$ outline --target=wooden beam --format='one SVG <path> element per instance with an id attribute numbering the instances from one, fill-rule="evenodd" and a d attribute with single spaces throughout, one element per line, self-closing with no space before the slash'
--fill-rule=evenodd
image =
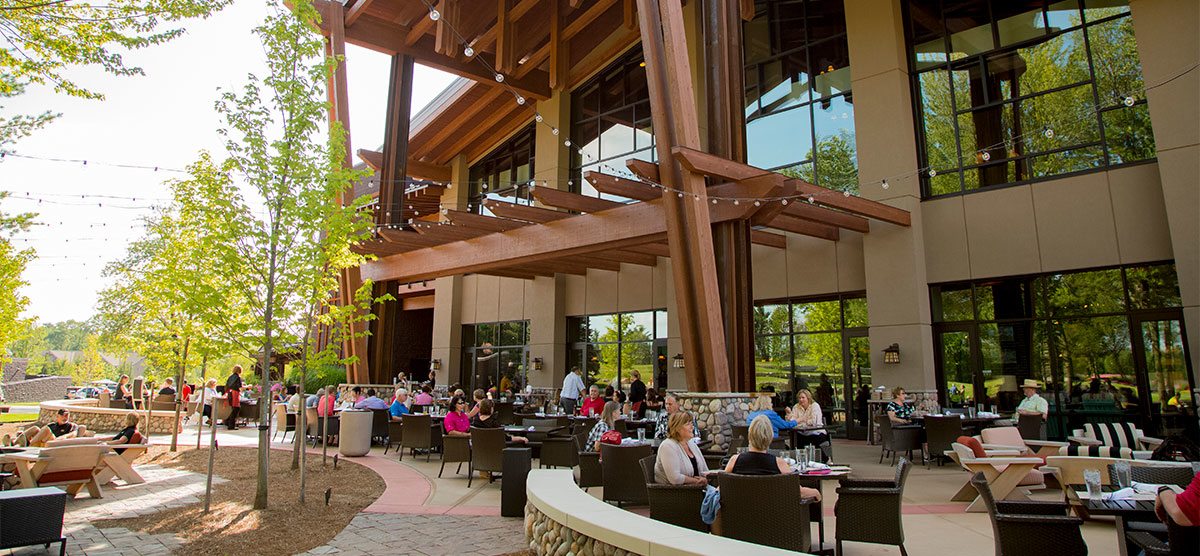
<path id="1" fill-rule="evenodd" d="M 483 215 L 462 211 L 448 209 L 443 211 L 443 215 L 451 222 L 457 226 L 489 232 L 503 232 L 529 225 L 529 223 Z"/>
<path id="2" fill-rule="evenodd" d="M 794 178 L 789 178 L 800 195 L 813 195 L 813 202 L 886 222 L 903 226 L 910 226 L 911 216 L 907 211 L 855 196 L 846 196 L 839 192 L 825 188 Z M 767 171 L 747 165 L 738 163 L 689 148 L 675 148 L 673 152 L 674 157 L 684 166 L 694 171 L 714 177 L 736 181 L 762 174 Z"/>
<path id="3" fill-rule="evenodd" d="M 630 31 L 635 30 L 637 26 L 637 19 L 636 8 L 634 4 L 634 0 L 622 0 L 623 18 L 623 26 Z"/>
<path id="4" fill-rule="evenodd" d="M 407 163 L 408 176 L 416 178 L 440 182 L 447 182 L 451 180 L 451 171 L 449 167 L 421 161 L 410 157 Z M 356 155 L 369 167 L 377 172 L 381 170 L 383 165 L 383 153 L 359 148 Z"/>
<path id="5" fill-rule="evenodd" d="M 400 224 L 406 220 L 405 197 L 409 176 L 407 171 L 414 61 L 409 55 L 394 55 L 392 59 L 385 117 L 385 129 L 382 171 L 380 172 L 379 203 L 375 218 L 380 225 Z"/>
<path id="6" fill-rule="evenodd" d="M 485 200 L 484 205 L 494 214 L 506 218 L 534 223 L 542 223 L 572 217 L 570 213 L 537 207 L 492 200 Z"/>
<path id="7" fill-rule="evenodd" d="M 839 231 L 837 227 L 818 223 L 783 214 L 776 217 L 770 222 L 769 226 L 776 229 L 808 236 L 835 241 L 840 239 Z"/>
<path id="8" fill-rule="evenodd" d="M 502 277 L 515 278 L 527 280 L 532 280 L 539 276 L 549 277 L 554 275 L 552 273 L 539 273 L 523 272 L 507 269 L 492 269 L 490 270 L 478 272 L 478 274 L 482 274 Z"/>
<path id="9" fill-rule="evenodd" d="M 588 27 L 590 24 L 616 4 L 618 0 L 598 0 L 596 3 L 579 15 L 573 20 L 562 30 L 562 40 L 568 41 Z"/>
<path id="10" fill-rule="evenodd" d="M 366 10 L 372 4 L 373 0 L 358 0 L 347 10 L 345 17 L 345 25 L 348 27 L 353 25 L 354 23 Z"/>
<path id="11" fill-rule="evenodd" d="M 550 15 L 551 25 L 549 45 L 549 57 L 550 61 L 549 76 L 549 82 L 552 89 L 562 91 L 568 86 L 569 70 L 569 41 L 564 39 L 562 35 L 565 24 L 566 9 L 563 4 L 566 0 L 550 0 L 551 6 L 551 11 Z"/>
<path id="12" fill-rule="evenodd" d="M 744 21 L 751 21 L 755 16 L 755 4 L 754 0 L 740 0 L 740 6 L 741 16 Z"/>
<path id="13" fill-rule="evenodd" d="M 512 72 L 516 65 L 516 37 L 514 20 L 511 16 L 512 0 L 497 0 L 498 14 L 496 25 L 497 32 L 496 47 L 496 71 L 507 76 Z"/>
<path id="14" fill-rule="evenodd" d="M 482 52 L 492 47 L 496 40 L 498 33 L 498 29 L 496 25 L 490 25 L 485 31 L 476 41 L 472 43 L 472 48 L 477 52 Z M 512 8 L 508 18 L 514 21 L 520 20 L 524 15 L 535 7 L 542 0 L 523 0 Z"/>
<path id="15" fill-rule="evenodd" d="M 460 129 L 456 140 L 437 152 L 435 160 L 448 160 L 463 151 L 486 134 L 493 135 L 502 123 L 512 123 L 508 121 L 519 111 L 526 111 L 526 108 L 513 101 L 500 103 L 498 107 L 484 117 L 465 129 Z M 490 142 L 485 142 L 478 149 L 491 150 L 495 145 Z M 471 160 L 470 155 L 467 160 Z"/>
<path id="16" fill-rule="evenodd" d="M 435 26 L 435 22 L 426 14 L 418 20 L 412 25 L 410 30 L 405 37 L 405 44 L 412 46 L 422 39 L 429 31 L 429 30 Z M 437 8 L 437 0 L 433 0 L 430 4 Z"/>
<path id="17" fill-rule="evenodd" d="M 619 202 L 587 196 L 557 189 L 545 187 L 532 186 L 529 188 L 532 196 L 544 204 L 558 208 L 589 213 L 599 212 L 623 205 Z"/>
<path id="18" fill-rule="evenodd" d="M 787 215 L 815 222 L 828 224 L 862 233 L 868 233 L 870 229 L 870 224 L 868 219 L 844 212 L 834 210 L 802 202 L 790 202 L 783 212 Z"/>
<path id="19" fill-rule="evenodd" d="M 481 82 L 494 83 L 494 74 L 481 64 L 473 60 L 463 60 L 443 56 L 435 51 L 433 36 L 419 35 L 413 44 L 408 44 L 405 38 L 408 29 L 404 27 L 365 13 L 352 28 L 346 30 L 346 42 L 386 54 L 407 54 L 427 66 Z M 550 91 L 547 72 L 535 70 L 520 78 L 506 76 L 505 83 L 528 98 L 540 100 L 550 99 Z M 341 10 L 341 4 L 327 0 L 314 0 L 314 5 L 320 9 L 323 15 L 329 14 L 335 8 Z M 495 61 L 491 56 L 477 51 L 476 56 L 481 58 L 485 64 L 494 67 Z M 332 31 L 325 16 L 319 25 L 322 34 L 328 34 Z"/>
<path id="20" fill-rule="evenodd" d="M 661 198 L 662 190 L 649 184 L 629 179 L 593 171 L 586 171 L 583 176 L 598 192 L 644 201 Z"/>
<path id="21" fill-rule="evenodd" d="M 467 212 L 447 210 L 443 211 L 446 217 L 458 226 L 493 232 L 503 232 L 531 225 L 531 223 L 486 216 Z M 642 245 L 628 248 L 623 252 L 605 251 L 587 255 L 647 266 L 653 266 L 657 264 L 657 256 L 669 256 L 665 245 L 655 244 L 653 245 Z"/>
<path id="22" fill-rule="evenodd" d="M 436 23 L 435 38 L 435 51 L 449 57 L 454 57 L 458 54 L 459 39 L 456 33 L 457 29 L 461 22 L 458 0 L 442 0 L 441 16 Z"/>
<path id="23" fill-rule="evenodd" d="M 751 240 L 754 244 L 767 246 L 782 249 L 786 249 L 786 236 L 769 232 L 762 230 L 751 230 Z"/>
<path id="24" fill-rule="evenodd" d="M 443 142 L 452 137 L 457 137 L 469 123 L 477 120 L 481 112 L 487 109 L 489 105 L 507 93 L 503 86 L 487 86 L 485 91 L 478 100 L 470 104 L 468 109 L 458 111 L 454 118 L 447 122 L 431 137 L 421 142 L 418 153 L 414 153 L 414 156 L 424 156 L 434 151 Z"/>

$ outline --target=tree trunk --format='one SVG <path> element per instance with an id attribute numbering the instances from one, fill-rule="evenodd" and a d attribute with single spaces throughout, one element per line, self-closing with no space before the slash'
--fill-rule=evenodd
<path id="1" fill-rule="evenodd" d="M 190 338 L 185 339 L 185 345 L 182 358 L 180 362 L 175 385 L 175 412 L 172 430 L 172 437 L 170 451 L 174 452 L 177 451 L 177 446 L 181 408 L 181 401 L 186 404 L 186 400 L 181 400 L 183 380 L 190 343 Z"/>
<path id="2" fill-rule="evenodd" d="M 216 448 L 216 431 L 217 427 L 216 416 L 219 412 L 220 399 L 214 399 L 211 418 L 212 422 L 210 436 L 209 456 L 206 480 L 205 503 L 205 508 L 204 513 L 207 514 L 210 510 L 213 472 L 214 459 Z"/>
<path id="3" fill-rule="evenodd" d="M 272 334 L 275 285 L 277 247 L 275 238 L 273 234 L 269 257 L 270 261 L 269 265 L 264 320 L 264 340 L 262 367 L 263 376 L 260 382 L 259 415 L 259 447 L 257 487 L 253 509 L 266 509 L 268 502 L 269 436 L 272 415 L 271 398 L 271 382 Z M 277 222 L 279 217 L 277 208 L 275 217 Z"/>
<path id="4" fill-rule="evenodd" d="M 197 408 L 200 413 L 197 425 L 197 442 L 196 449 L 199 450 L 202 437 L 204 420 L 203 412 L 205 399 L 207 379 L 206 377 L 207 357 L 205 353 L 202 360 L 202 371 L 200 385 L 200 393 L 199 402 Z"/>

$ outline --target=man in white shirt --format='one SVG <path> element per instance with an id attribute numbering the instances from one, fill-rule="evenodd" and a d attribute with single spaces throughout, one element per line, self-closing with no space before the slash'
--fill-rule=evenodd
<path id="1" fill-rule="evenodd" d="M 1017 408 L 1017 413 L 1024 415 L 1040 415 L 1044 421 L 1048 415 L 1048 401 L 1041 397 L 1037 391 L 1039 386 L 1036 380 L 1032 379 L 1025 379 L 1021 387 L 1025 397 L 1020 403 Z"/>
<path id="2" fill-rule="evenodd" d="M 560 396 L 560 404 L 564 412 L 569 415 L 575 412 L 579 398 L 583 393 L 586 387 L 580 375 L 580 371 L 578 367 L 573 367 L 564 379 Z"/>

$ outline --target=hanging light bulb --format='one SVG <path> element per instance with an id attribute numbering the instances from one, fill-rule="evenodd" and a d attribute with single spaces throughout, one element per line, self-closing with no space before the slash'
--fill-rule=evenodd
<path id="1" fill-rule="evenodd" d="M 931 178 L 936 176 L 937 175 L 937 171 L 933 169 L 930 169 L 928 172 L 928 176 Z"/>
<path id="2" fill-rule="evenodd" d="M 467 57 L 472 57 L 474 56 L 474 52 L 473 48 L 468 45 L 464 47 L 464 55 Z"/>
<path id="3" fill-rule="evenodd" d="M 522 96 L 521 95 L 517 95 L 516 99 L 518 104 L 520 105 L 524 105 L 526 103 L 526 99 Z"/>
<path id="4" fill-rule="evenodd" d="M 718 200 L 714 198 L 714 199 L 711 200 L 711 203 L 715 205 L 718 203 Z"/>
<path id="5" fill-rule="evenodd" d="M 887 190 L 890 186 L 887 180 L 885 180 L 887 179 L 883 180 L 881 185 L 882 189 Z"/>
<path id="6" fill-rule="evenodd" d="M 981 153 L 981 157 L 984 162 L 989 161 L 991 157 L 989 152 L 984 151 L 986 152 Z"/>
<path id="7" fill-rule="evenodd" d="M 558 129 L 556 128 L 552 128 L 552 134 L 556 136 L 560 133 Z"/>
<path id="8" fill-rule="evenodd" d="M 434 21 L 438 21 L 439 20 L 441 15 L 440 12 L 435 9 L 432 9 L 429 15 L 430 19 Z"/>
<path id="9" fill-rule="evenodd" d="M 1044 136 L 1049 139 L 1053 138 L 1055 134 L 1053 130 L 1054 129 L 1046 129 L 1044 133 Z"/>
<path id="10" fill-rule="evenodd" d="M 1136 100 L 1133 96 L 1126 96 L 1123 101 L 1123 103 L 1127 106 L 1132 106 L 1135 104 Z"/>
<path id="11" fill-rule="evenodd" d="M 754 202 L 754 206 L 758 207 L 761 206 L 761 202 L 757 200 L 755 201 Z"/>
<path id="12" fill-rule="evenodd" d="M 495 73 L 495 80 L 501 84 L 504 80 L 504 76 L 501 74 L 497 73 L 496 75 Z"/>
<path id="13" fill-rule="evenodd" d="M 781 202 L 781 204 L 785 206 L 788 204 L 788 200 L 786 199 L 782 199 Z"/>
<path id="14" fill-rule="evenodd" d="M 683 197 L 683 193 L 681 192 L 680 191 L 677 195 L 678 198 L 682 198 Z"/>
<path id="15" fill-rule="evenodd" d="M 844 191 L 843 194 L 843 196 L 847 198 L 850 197 L 850 192 L 848 191 Z"/>
<path id="16" fill-rule="evenodd" d="M 569 138 L 564 141 L 564 145 L 567 147 L 571 147 L 572 144 Z"/>
<path id="17" fill-rule="evenodd" d="M 543 122 L 543 118 L 540 114 L 536 114 L 535 112 L 535 121 L 539 123 Z"/>
<path id="18" fill-rule="evenodd" d="M 739 200 L 735 199 L 733 201 L 734 206 L 739 205 Z"/>

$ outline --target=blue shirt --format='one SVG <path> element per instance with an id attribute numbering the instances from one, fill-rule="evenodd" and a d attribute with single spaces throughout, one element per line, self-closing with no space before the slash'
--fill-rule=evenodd
<path id="1" fill-rule="evenodd" d="M 388 405 L 381 399 L 375 396 L 371 396 L 356 403 L 354 407 L 357 409 L 389 409 Z"/>
<path id="2" fill-rule="evenodd" d="M 405 404 L 398 401 L 394 401 L 389 408 L 389 412 L 392 417 L 398 418 L 402 418 L 404 415 L 409 414 L 409 409 Z"/>
<path id="3" fill-rule="evenodd" d="M 773 410 L 761 410 L 750 413 L 747 419 L 747 426 L 759 415 L 764 415 L 768 417 L 774 430 L 774 434 L 777 438 L 781 429 L 789 429 L 793 428 L 797 425 L 796 421 L 785 421 Z"/>

